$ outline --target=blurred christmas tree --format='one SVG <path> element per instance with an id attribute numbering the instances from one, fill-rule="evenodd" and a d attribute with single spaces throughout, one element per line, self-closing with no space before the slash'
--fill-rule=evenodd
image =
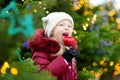
<path id="1" fill-rule="evenodd" d="M 75 9 L 77 13 L 81 16 L 83 20 L 78 23 L 81 24 L 82 28 L 81 31 L 79 27 L 76 28 L 75 33 L 75 37 L 77 40 L 79 45 L 79 49 L 81 52 L 81 54 L 77 59 L 79 75 L 79 80 L 87 80 L 91 79 L 104 80 L 109 80 L 113 77 L 119 74 L 120 74 L 119 69 L 120 68 L 119 63 L 120 65 L 119 61 L 120 53 L 119 55 L 120 50 L 119 49 L 120 45 L 119 40 L 120 35 L 119 34 L 119 18 L 117 15 L 119 14 L 119 10 L 116 10 L 113 2 L 108 2 L 105 4 L 97 6 L 92 5 L 91 6 L 87 0 L 81 0 L 77 2 L 78 6 Z M 112 74 L 111 76 L 109 75 Z M 112 79 L 114 80 L 114 78 Z M 107 76 L 109 77 L 106 77 Z"/>
<path id="2" fill-rule="evenodd" d="M 64 11 L 68 13 L 73 17 L 75 24 L 75 29 L 73 32 L 73 34 L 76 39 L 78 43 L 78 48 L 81 52 L 80 56 L 76 57 L 77 62 L 78 74 L 79 80 L 110 80 L 110 78 L 114 80 L 114 77 L 120 74 L 120 53 L 119 55 L 120 49 L 119 51 L 120 43 L 120 25 L 119 10 L 115 8 L 115 6 L 114 2 L 109 1 L 105 4 L 103 4 L 96 6 L 89 4 L 89 0 L 16 0 L 16 5 L 14 2 L 15 0 L 11 4 L 12 1 L 3 0 L 3 2 L 0 2 L 0 25 L 4 26 L 4 28 L 0 26 L 0 32 L 1 36 L 0 43 L 0 57 L 1 73 L 0 79 L 5 80 L 13 80 L 15 79 L 20 80 L 24 79 L 29 80 L 53 80 L 54 78 L 49 76 L 51 74 L 42 72 L 38 74 L 32 72 L 37 71 L 38 67 L 38 66 L 33 65 L 34 62 L 30 59 L 31 55 L 28 47 L 27 46 L 26 41 L 31 37 L 34 32 L 35 29 L 42 27 L 41 18 L 46 15 L 50 12 L 57 11 Z M 26 76 L 29 75 L 28 77 Z"/>
<path id="3" fill-rule="evenodd" d="M 42 16 L 45 16 L 46 12 L 45 8 L 45 4 L 42 4 L 41 1 L 35 1 L 27 0 L 23 2 L 24 1 L 18 0 L 3 0 L 3 3 L 1 0 L 0 5 L 0 25 L 5 27 L 0 27 L 0 32 L 1 36 L 0 45 L 0 80 L 24 80 L 22 79 L 31 80 L 54 80 L 55 78 L 51 76 L 52 75 L 48 72 L 44 72 L 36 73 L 38 71 L 39 67 L 34 65 L 34 61 L 31 58 L 31 54 L 28 48 L 24 49 L 25 45 L 26 46 L 23 42 L 30 38 L 33 34 L 35 29 L 38 27 L 40 28 L 41 27 L 41 23 L 40 21 Z M 24 51 L 26 52 L 28 53 L 24 53 Z"/>

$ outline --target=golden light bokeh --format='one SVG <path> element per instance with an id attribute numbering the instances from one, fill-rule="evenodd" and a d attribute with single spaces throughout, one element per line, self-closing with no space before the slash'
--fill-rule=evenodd
<path id="1" fill-rule="evenodd" d="M 11 74 L 13 75 L 17 75 L 18 74 L 18 70 L 16 68 L 12 67 L 10 70 Z"/>

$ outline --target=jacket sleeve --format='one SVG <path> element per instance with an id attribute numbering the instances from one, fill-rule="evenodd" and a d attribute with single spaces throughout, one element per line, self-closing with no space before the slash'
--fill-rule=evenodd
<path id="1" fill-rule="evenodd" d="M 65 69 L 66 71 L 68 67 L 67 64 L 62 56 L 59 56 L 52 61 L 50 62 L 48 58 L 48 54 L 47 54 L 40 52 L 34 52 L 33 57 L 32 57 L 35 62 L 35 64 L 40 66 L 40 70 L 44 70 L 47 69 L 55 76 L 60 76 L 63 72 L 64 74 Z"/>

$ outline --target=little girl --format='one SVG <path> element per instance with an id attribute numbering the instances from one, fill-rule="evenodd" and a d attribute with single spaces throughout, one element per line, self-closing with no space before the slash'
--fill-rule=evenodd
<path id="1" fill-rule="evenodd" d="M 74 27 L 74 23 L 72 17 L 68 14 L 64 12 L 53 12 L 47 15 L 47 16 L 42 18 L 43 24 L 43 28 L 45 29 L 38 29 L 35 33 L 33 39 L 29 40 L 29 42 L 28 43 L 32 52 L 32 58 L 35 62 L 36 65 L 39 65 L 41 71 L 42 70 L 47 70 L 51 72 L 51 74 L 57 78 L 57 80 L 78 80 L 76 66 L 75 59 L 74 57 L 79 54 L 79 51 L 75 49 L 77 49 L 77 45 L 75 39 L 72 38 L 72 31 Z M 69 45 L 70 44 L 72 45 Z"/>

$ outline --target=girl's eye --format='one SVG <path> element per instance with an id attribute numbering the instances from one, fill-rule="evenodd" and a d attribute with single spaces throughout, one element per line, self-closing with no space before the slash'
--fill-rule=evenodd
<path id="1" fill-rule="evenodd" d="M 71 26 L 67 26 L 71 28 L 73 27 Z"/>
<path id="2" fill-rule="evenodd" d="M 65 26 L 63 24 L 59 24 L 59 26 Z"/>

